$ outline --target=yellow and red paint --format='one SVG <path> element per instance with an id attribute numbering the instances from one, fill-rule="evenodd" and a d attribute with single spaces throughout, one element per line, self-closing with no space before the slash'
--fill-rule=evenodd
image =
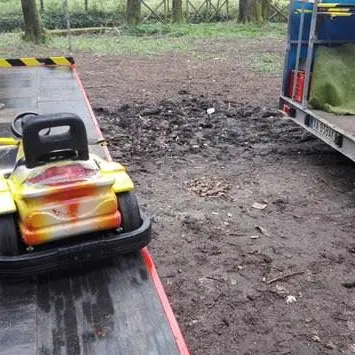
<path id="1" fill-rule="evenodd" d="M 124 167 L 120 164 L 106 161 L 92 154 L 89 161 L 64 161 L 51 163 L 32 169 L 27 169 L 25 165 L 19 165 L 11 175 L 9 179 L 0 178 L 0 197 L 7 196 L 9 200 L 5 209 L 9 212 L 17 211 L 19 218 L 19 225 L 22 237 L 25 243 L 30 246 L 38 245 L 59 239 L 98 231 L 114 229 L 120 227 L 122 220 L 118 207 L 116 193 L 133 190 L 134 186 Z M 23 153 L 20 146 L 18 160 Z M 0 206 L 0 213 L 6 213 L 2 211 Z"/>
<path id="2" fill-rule="evenodd" d="M 109 184 L 101 186 L 94 182 L 83 182 L 61 185 L 64 189 L 49 188 L 43 196 L 32 197 L 28 196 L 17 202 L 19 207 L 20 217 L 20 227 L 21 233 L 26 244 L 31 245 L 41 244 L 56 239 L 102 230 L 114 229 L 119 227 L 121 223 L 121 216 L 118 210 L 117 202 L 115 193 L 111 189 L 113 181 Z M 21 214 L 21 210 L 27 212 Z"/>

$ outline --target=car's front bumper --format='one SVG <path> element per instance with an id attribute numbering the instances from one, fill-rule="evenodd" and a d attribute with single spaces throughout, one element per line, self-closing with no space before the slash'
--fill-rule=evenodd
<path id="1" fill-rule="evenodd" d="M 145 214 L 141 213 L 142 219 L 142 225 L 135 231 L 124 233 L 107 232 L 98 234 L 93 238 L 88 239 L 53 247 L 48 246 L 46 249 L 27 252 L 21 255 L 10 257 L 0 256 L 0 279 L 6 279 L 29 278 L 56 271 L 63 271 L 92 264 L 101 260 L 108 259 L 120 254 L 124 254 L 136 251 L 148 245 L 151 239 L 151 221 Z"/>

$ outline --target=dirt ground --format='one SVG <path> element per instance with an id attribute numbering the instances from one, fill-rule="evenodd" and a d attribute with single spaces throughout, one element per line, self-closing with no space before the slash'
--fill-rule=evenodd
<path id="1" fill-rule="evenodd" d="M 284 40 L 228 40 L 199 44 L 200 53 L 209 53 L 210 57 L 200 60 L 186 54 L 169 54 L 158 57 L 98 57 L 95 61 L 104 63 L 99 72 L 85 56 L 77 56 L 79 71 L 105 135 L 108 139 L 113 157 L 127 164 L 131 175 L 136 183 L 139 201 L 154 221 L 154 238 L 149 248 L 153 255 L 166 291 L 192 354 L 355 354 L 355 274 L 355 244 L 353 226 L 355 195 L 355 164 L 280 116 L 276 111 L 282 73 L 273 75 L 254 72 L 249 65 L 251 58 L 265 53 L 283 55 Z M 214 113 L 206 113 L 209 108 L 214 108 Z"/>

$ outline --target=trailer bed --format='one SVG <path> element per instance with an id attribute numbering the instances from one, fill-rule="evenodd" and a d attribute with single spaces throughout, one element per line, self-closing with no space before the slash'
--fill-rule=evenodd
<path id="1" fill-rule="evenodd" d="M 339 130 L 342 130 L 343 132 L 347 132 L 348 135 L 353 137 L 355 141 L 355 116 L 351 115 L 337 115 L 327 112 L 319 110 L 310 110 L 317 116 L 323 117 L 324 120 L 328 122 L 332 125 L 339 128 Z"/>
<path id="2" fill-rule="evenodd" d="M 94 269 L 74 275 L 62 275 L 56 279 L 51 277 L 19 284 L 2 284 L 0 290 L 0 354 L 137 354 L 179 354 L 177 344 L 155 288 L 141 255 L 132 256 L 121 258 L 110 266 Z"/>
<path id="3" fill-rule="evenodd" d="M 316 0 L 312 1 L 291 1 L 289 6 L 288 25 L 282 84 L 279 103 L 279 109 L 286 116 L 355 162 L 355 116 L 336 115 L 323 111 L 313 109 L 310 104 L 312 88 L 315 78 L 323 75 L 316 64 L 316 60 L 323 60 L 322 56 L 316 55 L 320 47 L 334 48 L 355 43 L 355 32 L 347 30 L 354 27 L 354 13 L 355 4 L 350 0 L 344 0 L 334 3 L 329 0 Z M 331 62 L 332 68 L 326 70 L 342 75 L 352 76 L 349 71 L 343 71 L 347 66 L 351 66 L 351 59 L 342 56 Z M 343 95 L 343 90 L 348 90 L 345 85 L 341 85 L 333 91 L 333 87 L 327 87 L 328 94 L 335 95 Z M 330 103 L 327 97 L 318 97 L 326 102 Z M 318 95 L 323 96 L 320 89 L 316 88 Z M 329 60 L 333 57 L 329 54 Z M 325 83 L 323 89 L 328 85 Z M 328 83 L 332 80 L 328 78 Z"/>
<path id="4" fill-rule="evenodd" d="M 303 107 L 302 105 L 286 96 L 280 96 L 279 108 L 284 115 L 298 124 L 352 160 L 355 161 L 355 116 L 336 115 L 323 111 Z"/>
<path id="5" fill-rule="evenodd" d="M 63 274 L 49 275 L 18 283 L 0 282 L 0 354 L 7 354 L 125 354 L 188 354 L 187 348 L 160 281 L 148 250 L 144 248 L 141 252 L 118 257 L 104 265 L 93 265 L 89 269 Z M 35 111 L 39 113 L 68 112 L 76 113 L 85 120 L 91 151 L 108 158 L 108 152 L 103 142 L 103 138 L 75 69 L 73 65 L 41 65 L 27 66 L 20 62 L 19 66 L 10 65 L 6 68 L 0 68 L 0 102 L 6 106 L 0 111 L 0 137 L 7 137 L 11 135 L 10 124 L 16 114 L 25 111 Z M 15 150 L 9 147 L 0 147 L 0 169 L 12 169 L 15 159 Z"/>

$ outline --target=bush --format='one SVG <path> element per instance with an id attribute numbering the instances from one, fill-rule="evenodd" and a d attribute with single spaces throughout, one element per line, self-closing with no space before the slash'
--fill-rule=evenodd
<path id="1" fill-rule="evenodd" d="M 9 14 L 9 17 L 2 17 L 0 25 L 0 32 L 10 32 L 18 30 L 23 28 L 23 20 L 22 16 L 14 15 Z"/>
<path id="2" fill-rule="evenodd" d="M 108 12 L 95 10 L 87 11 L 81 11 L 70 12 L 70 22 L 72 28 L 97 27 L 106 26 L 117 26 L 123 23 L 125 14 L 121 12 Z M 45 28 L 49 30 L 56 29 L 66 29 L 66 19 L 63 13 L 56 11 L 47 11 L 42 14 L 42 21 Z M 0 25 L 0 32 L 12 32 L 25 29 L 24 28 L 23 16 L 17 13 L 15 14 L 9 14 L 5 17 L 2 17 Z"/>

